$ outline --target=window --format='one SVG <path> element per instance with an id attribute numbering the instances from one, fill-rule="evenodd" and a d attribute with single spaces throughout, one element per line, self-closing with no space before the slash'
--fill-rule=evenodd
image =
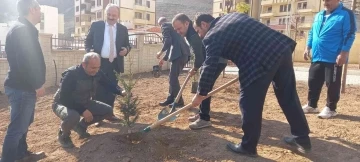
<path id="1" fill-rule="evenodd" d="M 280 5 L 280 12 L 287 12 L 291 10 L 291 4 L 287 5 Z"/>
<path id="2" fill-rule="evenodd" d="M 146 16 L 147 20 L 150 20 L 150 14 L 147 14 Z"/>
<path id="3" fill-rule="evenodd" d="M 267 20 L 266 22 L 266 26 L 267 24 L 269 27 L 270 23 L 270 20 Z"/>
<path id="4" fill-rule="evenodd" d="M 93 21 L 92 20 L 91 15 L 89 18 L 89 22 Z"/>
<path id="5" fill-rule="evenodd" d="M 222 9 L 223 9 L 222 3 L 221 2 L 219 8 Z"/>
<path id="6" fill-rule="evenodd" d="M 101 6 L 102 4 L 101 5 L 101 0 L 97 0 L 97 6 Z"/>
<path id="7" fill-rule="evenodd" d="M 79 35 L 81 32 L 79 27 L 78 32 Z"/>
<path id="8" fill-rule="evenodd" d="M 79 6 L 76 6 L 76 12 L 79 12 Z"/>
<path id="9" fill-rule="evenodd" d="M 142 19 L 143 18 L 142 13 L 136 12 L 135 13 L 135 18 L 138 19 Z"/>
<path id="10" fill-rule="evenodd" d="M 135 0 L 135 5 L 142 5 L 142 0 Z"/>
<path id="11" fill-rule="evenodd" d="M 268 13 L 272 12 L 272 7 L 268 7 L 267 11 Z"/>
<path id="12" fill-rule="evenodd" d="M 146 4 L 147 7 L 150 8 L 150 1 L 147 1 Z"/>
<path id="13" fill-rule="evenodd" d="M 301 18 L 301 23 L 305 23 L 305 16 L 304 16 L 302 17 Z"/>
<path id="14" fill-rule="evenodd" d="M 304 3 L 298 3 L 298 7 L 297 5 L 298 9 L 306 9 L 307 7 L 307 2 L 302 2 Z"/>
<path id="15" fill-rule="evenodd" d="M 76 17 L 76 22 L 79 22 L 79 17 Z"/>

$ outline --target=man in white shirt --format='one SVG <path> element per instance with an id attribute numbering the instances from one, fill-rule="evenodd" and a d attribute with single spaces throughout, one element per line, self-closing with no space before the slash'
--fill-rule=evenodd
<path id="1" fill-rule="evenodd" d="M 98 53 L 101 57 L 101 69 L 109 79 L 115 83 L 118 83 L 114 70 L 118 73 L 124 73 L 124 57 L 129 53 L 131 49 L 129 41 L 128 31 L 126 27 L 117 22 L 119 18 L 119 6 L 113 4 L 109 4 L 105 10 L 107 17 L 106 21 L 97 21 L 92 24 L 89 30 L 89 32 L 85 41 L 85 48 L 88 53 L 92 51 Z M 108 104 L 112 107 L 114 106 L 115 96 L 103 86 L 98 86 L 95 91 L 95 100 Z M 114 115 L 107 120 L 114 121 L 119 119 Z"/>

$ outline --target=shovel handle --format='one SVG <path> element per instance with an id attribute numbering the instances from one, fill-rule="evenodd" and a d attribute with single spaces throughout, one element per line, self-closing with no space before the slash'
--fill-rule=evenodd
<path id="1" fill-rule="evenodd" d="M 153 129 L 168 121 L 169 119 L 178 114 L 192 107 L 192 105 L 191 103 L 174 112 L 170 114 L 164 118 L 156 122 L 144 129 L 144 132 L 148 132 Z M 208 94 L 205 98 L 205 99 L 222 90 L 233 84 L 238 81 L 239 77 L 237 77 L 235 78 L 223 85 L 208 93 Z"/>
<path id="2" fill-rule="evenodd" d="M 189 73 L 186 78 L 179 92 L 178 93 L 176 98 L 175 99 L 175 103 L 177 103 L 180 99 L 181 95 L 182 97 L 182 92 L 184 89 L 187 83 L 190 79 L 191 76 L 190 73 Z"/>

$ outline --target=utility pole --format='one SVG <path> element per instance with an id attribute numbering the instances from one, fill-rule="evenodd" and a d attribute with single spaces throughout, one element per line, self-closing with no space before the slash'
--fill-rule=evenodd
<path id="1" fill-rule="evenodd" d="M 250 15 L 249 13 L 250 17 L 251 17 L 257 20 L 260 20 L 261 4 L 261 0 L 251 0 L 250 3 L 250 13 L 249 11 Z"/>
<path id="2" fill-rule="evenodd" d="M 347 71 L 348 63 L 345 63 L 344 66 L 342 80 L 341 93 L 345 93 L 346 89 L 346 83 L 347 75 Z M 352 0 L 352 10 L 354 14 L 355 14 L 355 13 L 357 6 L 357 0 Z M 350 50 L 349 52 L 349 57 L 350 55 Z"/>

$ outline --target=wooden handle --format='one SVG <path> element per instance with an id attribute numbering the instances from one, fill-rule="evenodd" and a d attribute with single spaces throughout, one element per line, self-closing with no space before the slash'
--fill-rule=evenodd
<path id="1" fill-rule="evenodd" d="M 149 125 L 148 129 L 153 129 L 166 122 L 171 118 L 176 115 L 190 108 L 191 108 L 192 104 L 190 103 L 182 108 L 170 114 L 164 118 L 154 123 L 150 126 Z M 234 83 L 238 81 L 239 77 L 237 77 L 235 78 L 223 85 L 208 93 L 208 94 L 205 98 L 205 99 L 220 91 Z"/>
<path id="2" fill-rule="evenodd" d="M 190 79 L 191 75 L 190 77 L 190 73 L 189 72 L 179 92 L 177 95 L 177 97 L 175 99 L 175 103 L 177 103 L 180 99 L 181 95 L 182 97 L 182 92 L 184 89 L 187 83 Z"/>

